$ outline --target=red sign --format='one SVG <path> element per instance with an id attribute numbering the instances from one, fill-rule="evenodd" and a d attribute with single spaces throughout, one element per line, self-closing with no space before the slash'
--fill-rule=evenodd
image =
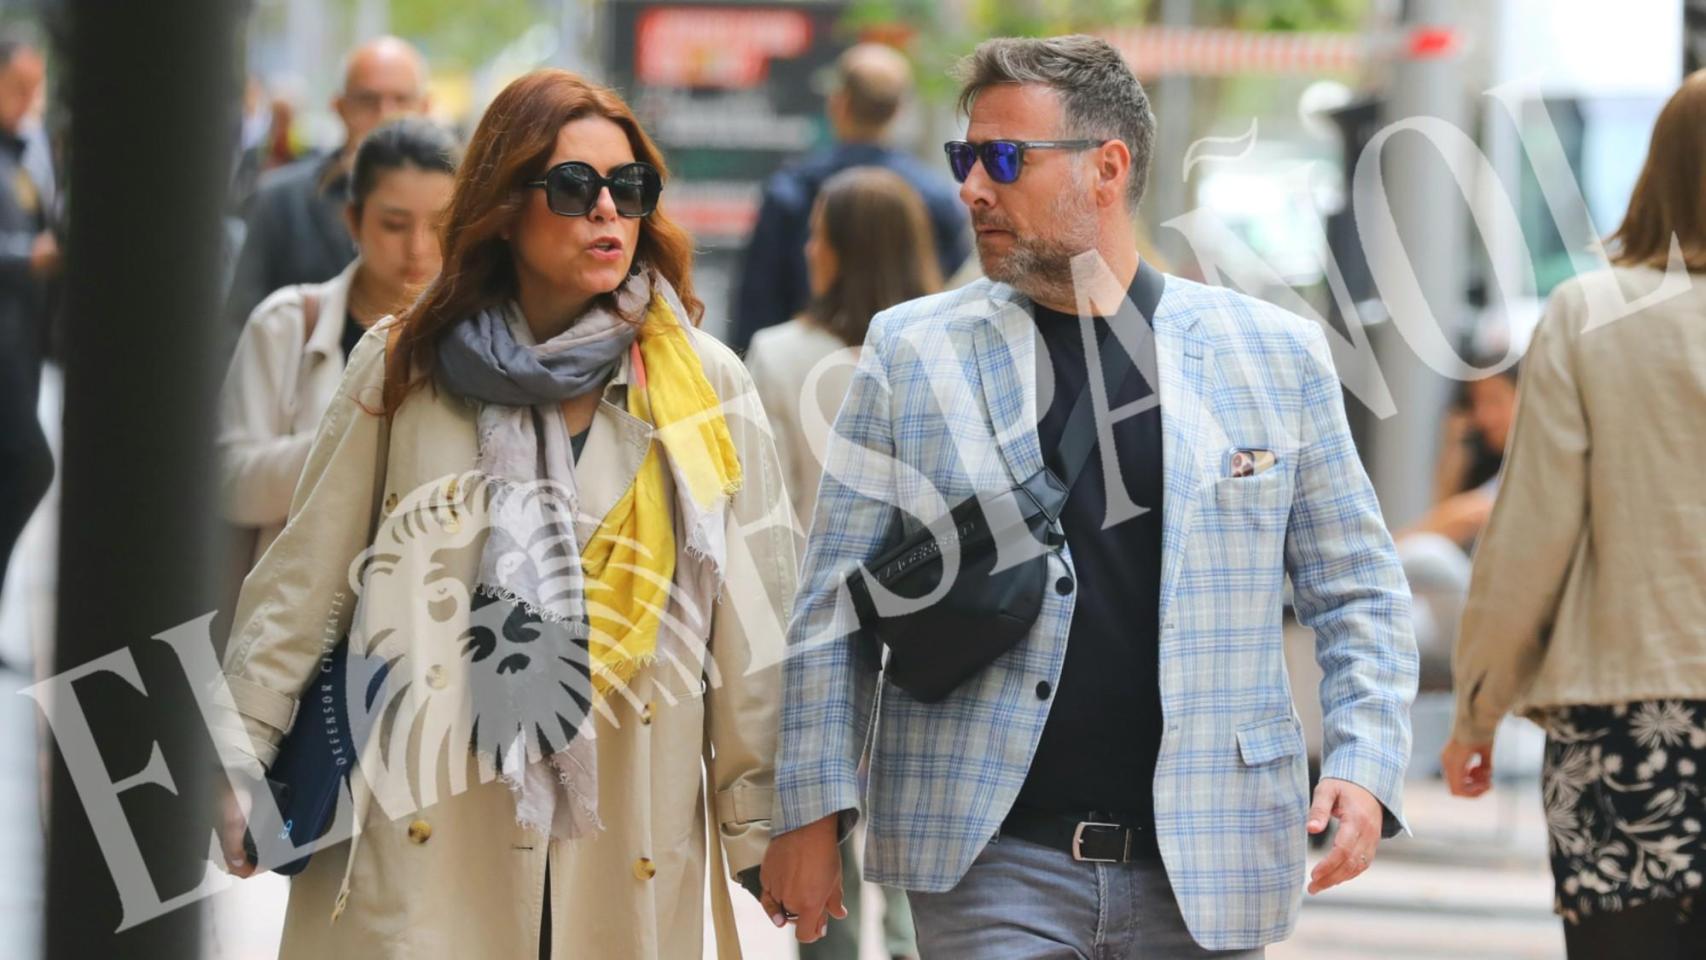
<path id="1" fill-rule="evenodd" d="M 636 39 L 636 71 L 639 82 L 651 86 L 750 89 L 764 84 L 771 58 L 794 58 L 810 49 L 813 26 L 810 18 L 802 11 L 782 9 L 698 7 L 660 7 L 645 11 L 639 18 Z"/>

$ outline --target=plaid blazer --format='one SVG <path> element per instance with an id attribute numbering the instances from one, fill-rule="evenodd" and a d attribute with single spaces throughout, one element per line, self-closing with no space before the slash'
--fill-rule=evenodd
<path id="1" fill-rule="evenodd" d="M 1403 829 L 1399 800 L 1410 748 L 1409 709 L 1418 682 L 1409 593 L 1370 483 L 1353 447 L 1325 334 L 1315 324 L 1234 292 L 1169 276 L 1153 322 L 1163 428 L 1163 543 L 1159 667 L 1164 726 L 1153 788 L 1158 841 L 1185 920 L 1198 942 L 1210 949 L 1244 949 L 1285 938 L 1294 925 L 1304 879 L 1308 795 L 1305 744 L 1282 659 L 1282 610 L 1288 573 L 1299 619 L 1316 631 L 1325 731 L 1322 775 L 1361 784 L 1384 804 L 1386 837 Z M 998 828 L 1021 788 L 1050 708 L 1037 683 L 1058 684 L 1075 595 L 1047 591 L 1042 613 L 1027 638 L 940 703 L 923 704 L 883 680 L 842 583 L 849 571 L 876 553 L 896 522 L 915 527 L 972 493 L 1003 491 L 1044 464 L 1037 434 L 1034 327 L 1027 300 L 1007 285 L 981 280 L 958 290 L 905 303 L 877 316 L 831 438 L 788 640 L 777 773 L 777 834 L 839 812 L 849 824 L 861 809 L 857 768 L 869 748 L 867 879 L 927 893 L 953 888 Z M 1249 476 L 1232 475 L 1237 450 L 1270 451 L 1273 464 Z M 1070 550 L 1049 556 L 1052 576 L 1072 576 Z"/>

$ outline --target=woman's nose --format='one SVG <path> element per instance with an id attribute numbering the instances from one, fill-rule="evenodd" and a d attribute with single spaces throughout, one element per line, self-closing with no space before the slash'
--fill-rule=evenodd
<path id="1" fill-rule="evenodd" d="M 601 188 L 596 201 L 592 209 L 589 213 L 589 218 L 599 222 L 606 222 L 615 219 L 618 215 L 613 197 L 608 186 Z"/>

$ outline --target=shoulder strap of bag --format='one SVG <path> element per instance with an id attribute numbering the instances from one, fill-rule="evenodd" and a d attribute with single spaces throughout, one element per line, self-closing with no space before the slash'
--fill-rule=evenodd
<path id="1" fill-rule="evenodd" d="M 373 485 L 368 544 L 372 544 L 377 535 L 388 472 L 389 445 L 392 416 L 388 411 L 380 415 L 378 446 L 378 455 L 375 462 L 375 473 Z M 394 350 L 401 331 L 401 325 L 394 323 L 386 333 L 386 357 Z"/>
<path id="2" fill-rule="evenodd" d="M 1086 383 L 1070 413 L 1057 448 L 1057 461 L 1063 472 L 1060 478 L 1066 490 L 1070 492 L 1086 465 L 1097 438 L 1095 411 L 1090 385 Z M 1146 321 L 1151 324 L 1165 284 L 1165 277 L 1145 260 L 1141 259 L 1131 292 L 1132 304 Z M 1130 353 L 1119 345 L 1116 337 L 1108 336 L 1100 349 L 1103 377 L 1110 400 L 1117 395 L 1134 368 Z M 1159 384 L 1151 384 L 1152 389 L 1159 390 Z"/>

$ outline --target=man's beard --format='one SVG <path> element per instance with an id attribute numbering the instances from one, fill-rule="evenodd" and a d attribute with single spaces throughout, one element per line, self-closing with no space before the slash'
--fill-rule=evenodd
<path id="1" fill-rule="evenodd" d="M 1097 228 L 1093 200 L 1083 193 L 1073 190 L 1058 195 L 1044 221 L 1056 229 L 1052 235 L 1021 236 L 1004 216 L 994 213 L 980 217 L 974 215 L 974 226 L 989 226 L 1011 231 L 1012 240 L 1009 250 L 1000 254 L 986 254 L 980 243 L 978 253 L 985 275 L 998 282 L 1009 284 L 1033 299 L 1044 299 L 1056 302 L 1072 299 L 1073 281 L 1072 261 L 1076 256 L 1095 247 Z"/>

